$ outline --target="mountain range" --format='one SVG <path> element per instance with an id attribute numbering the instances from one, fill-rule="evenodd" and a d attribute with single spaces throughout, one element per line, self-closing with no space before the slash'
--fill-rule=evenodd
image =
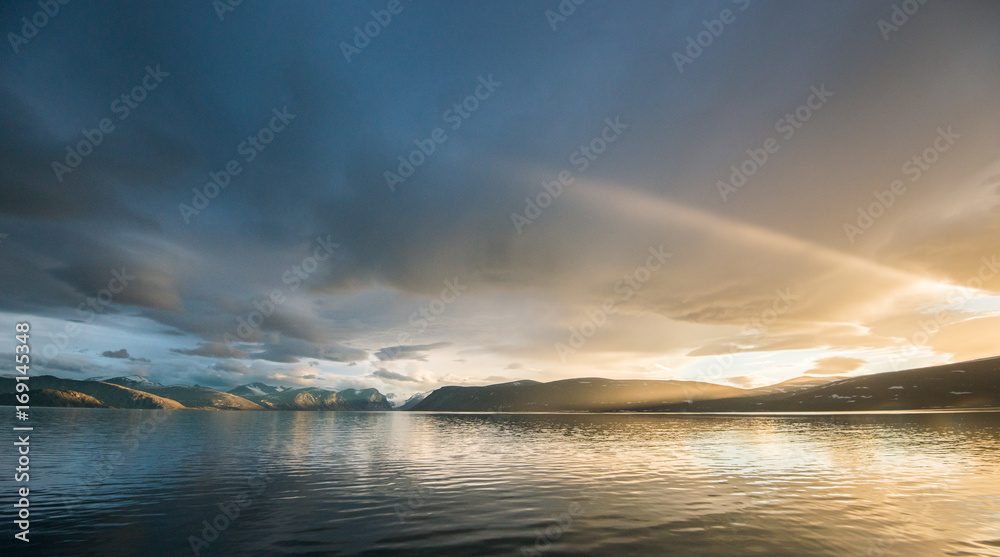
<path id="1" fill-rule="evenodd" d="M 613 380 L 595 378 L 573 379 L 550 382 L 520 381 L 481 387 L 442 387 L 412 407 L 413 411 L 478 412 L 520 411 L 537 412 L 577 411 L 634 412 L 806 412 L 1000 408 L 1000 357 L 981 360 L 917 369 L 868 375 L 850 378 L 822 377 L 799 378 L 757 389 L 743 389 L 689 381 Z"/>
<path id="2" fill-rule="evenodd" d="M 206 387 L 196 385 L 192 386 L 182 385 L 165 386 L 142 378 L 138 381 L 133 377 L 116 377 L 102 380 L 103 382 L 122 386 L 175 401 L 188 408 L 209 408 L 229 410 L 260 410 L 264 407 L 243 397 Z"/>
<path id="3" fill-rule="evenodd" d="M 478 387 L 448 386 L 412 396 L 395 410 L 439 412 L 810 412 L 944 409 L 1000 409 L 1000 357 L 946 365 L 854 377 L 804 376 L 753 390 L 696 381 L 660 380 L 616 380 L 600 378 L 581 378 L 546 382 L 523 380 Z M 30 378 L 30 405 L 43 406 L 149 409 L 375 411 L 394 410 L 392 403 L 376 389 L 348 389 L 337 391 L 313 387 L 295 388 L 250 382 L 225 392 L 198 385 L 163 385 L 138 376 L 78 380 L 44 376 Z M 15 405 L 16 379 L 0 376 L 0 405 Z"/>
<path id="4" fill-rule="evenodd" d="M 161 397 L 150 393 L 119 385 L 102 381 L 65 379 L 52 376 L 34 376 L 27 381 L 32 394 L 44 389 L 61 392 L 61 400 L 67 404 L 84 407 L 92 407 L 94 399 L 105 407 L 139 409 L 182 409 L 186 407 L 177 401 Z M 7 377 L 0 377 L 0 394 L 15 394 L 17 380 Z M 36 399 L 32 395 L 31 402 L 40 407 L 45 399 Z M 55 393 L 49 393 L 50 398 Z"/>
<path id="5" fill-rule="evenodd" d="M 292 388 L 253 383 L 237 387 L 228 392 L 197 385 L 163 385 L 138 376 L 103 378 L 92 378 L 84 380 L 65 379 L 52 376 L 34 376 L 29 379 L 30 406 L 43 406 L 143 409 L 260 410 L 351 410 L 356 411 L 393 410 L 392 404 L 376 389 L 334 391 L 316 388 Z M 16 405 L 15 393 L 17 380 L 9 377 L 0 377 L 0 405 Z"/>
<path id="6" fill-rule="evenodd" d="M 227 392 L 232 394 L 250 399 L 252 397 L 270 395 L 289 390 L 287 387 L 279 386 L 273 386 L 258 382 L 248 384 L 239 386 Z"/>
<path id="7" fill-rule="evenodd" d="M 884 411 L 938 409 L 1000 409 L 1000 357 L 910 370 L 876 374 L 844 379 L 797 391 L 731 399 L 698 401 L 688 404 L 669 403 L 648 408 L 652 411 L 739 412 L 819 412 L 842 411 Z"/>
<path id="8" fill-rule="evenodd" d="M 524 380 L 479 387 L 443 387 L 434 391 L 411 409 L 419 411 L 462 411 L 467 412 L 486 411 L 543 412 L 562 411 L 614 411 L 643 409 L 651 405 L 692 400 L 734 398 L 742 396 L 747 391 L 734 387 L 689 381 L 631 380 L 614 380 L 599 378 L 580 378 L 541 383 L 536 381 Z"/>
<path id="9" fill-rule="evenodd" d="M 359 390 L 349 389 L 334 391 L 318 388 L 310 388 L 290 389 L 278 387 L 271 387 L 260 384 L 251 384 L 238 387 L 230 391 L 232 397 L 237 393 L 248 393 L 240 395 L 264 408 L 283 410 L 393 410 L 393 405 L 377 390 L 372 388 Z"/>

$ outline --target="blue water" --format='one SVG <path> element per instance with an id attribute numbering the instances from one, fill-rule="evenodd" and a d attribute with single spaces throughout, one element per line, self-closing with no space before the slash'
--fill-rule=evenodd
<path id="1" fill-rule="evenodd" d="M 588 415 L 149 411 L 73 409 L 32 409 L 30 543 L 14 541 L 13 515 L 15 458 L 11 442 L 4 442 L 0 488 L 5 525 L 1 555 L 138 555 L 263 555 L 600 555 L 840 555 L 881 556 L 1000 555 L 1000 414 L 957 413 L 830 416 Z"/>

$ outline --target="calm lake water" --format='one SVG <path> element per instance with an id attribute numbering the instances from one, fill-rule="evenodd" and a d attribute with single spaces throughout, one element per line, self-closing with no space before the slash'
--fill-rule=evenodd
<path id="1" fill-rule="evenodd" d="M 825 555 L 882 556 L 1000 555 L 1000 413 L 793 416 L 462 414 L 156 411 L 31 409 L 31 548 L 25 555 L 193 555 L 192 542 L 202 555 L 548 555 L 758 555 L 781 556 Z M 0 555 L 27 548 L 11 539 L 13 476 L 4 470 L 1 482 L 5 525 Z M 15 468 L 10 442 L 0 456 L 5 470 Z"/>

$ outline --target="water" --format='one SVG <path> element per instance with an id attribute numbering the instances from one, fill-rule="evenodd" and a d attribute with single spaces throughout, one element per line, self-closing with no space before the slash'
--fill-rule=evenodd
<path id="1" fill-rule="evenodd" d="M 766 555 L 770 556 L 835 555 L 880 556 L 1000 555 L 1000 414 L 945 413 L 927 414 L 794 416 L 459 414 L 160 411 L 32 409 L 30 545 L 12 541 L 13 530 L 5 525 L 0 555 L 29 548 L 25 555 L 194 555 L 193 542 L 200 555 L 546 555 Z M 15 485 L 11 473 L 2 472 L 3 522 L 8 525 Z M 15 468 L 10 442 L 0 457 L 4 471 Z M 203 521 L 215 522 L 218 530 L 206 530 Z"/>

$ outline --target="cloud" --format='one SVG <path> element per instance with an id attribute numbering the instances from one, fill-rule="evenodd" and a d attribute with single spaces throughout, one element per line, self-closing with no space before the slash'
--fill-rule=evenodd
<path id="1" fill-rule="evenodd" d="M 229 345 L 220 343 L 208 342 L 199 342 L 197 347 L 192 349 L 181 349 L 173 348 L 170 352 L 187 355 L 191 355 L 212 358 L 247 358 L 246 353 Z"/>
<path id="2" fill-rule="evenodd" d="M 420 380 L 410 377 L 404 374 L 391 371 L 381 368 L 377 368 L 371 375 L 376 378 L 391 382 L 420 383 Z"/>
<path id="3" fill-rule="evenodd" d="M 98 354 L 124 330 L 156 363 L 158 379 L 221 384 L 285 372 L 306 360 L 324 378 L 358 362 L 398 362 L 399 374 L 426 385 L 483 383 L 501 368 L 545 379 L 600 374 L 638 374 L 654 360 L 672 359 L 678 371 L 716 357 L 820 352 L 812 373 L 840 373 L 847 364 L 822 357 L 849 357 L 905 347 L 954 287 L 980 278 L 980 294 L 1000 293 L 1000 276 L 986 281 L 982 260 L 993 261 L 1000 220 L 995 124 L 1000 100 L 980 92 L 1000 90 L 1000 73 L 992 71 L 1000 13 L 985 1 L 922 22 L 920 44 L 849 32 L 888 15 L 882 3 L 760 6 L 741 15 L 732 39 L 740 44 L 697 59 L 681 81 L 669 57 L 677 41 L 703 26 L 699 2 L 646 3 L 629 10 L 579 10 L 577 29 L 600 24 L 606 34 L 561 36 L 562 49 L 539 49 L 547 34 L 508 33 L 539 15 L 529 2 L 480 11 L 471 7 L 443 10 L 422 31 L 463 45 L 452 65 L 415 63 L 408 33 L 387 33 L 377 39 L 385 56 L 365 56 L 365 75 L 306 45 L 354 32 L 342 4 L 242 12 L 243 32 L 207 42 L 204 28 L 172 3 L 151 3 L 109 14 L 86 12 L 32 55 L 33 65 L 6 64 L 0 86 L 0 148 L 7 171 L 0 178 L 0 280 L 19 288 L 0 293 L 0 311 L 10 319 L 51 320 L 52 330 L 83 323 L 71 349 Z M 489 70 L 503 84 L 434 158 L 390 192 L 383 173 L 441 122 L 442 112 L 471 93 L 477 73 Z M 61 181 L 50 170 L 112 101 L 108 91 L 130 91 L 148 64 L 160 63 L 170 76 Z M 297 118 L 187 224 L 177 206 L 192 203 L 192 189 L 234 156 L 236 145 L 285 105 Z M 723 201 L 716 186 L 791 113 L 824 82 L 835 94 L 734 194 Z M 990 354 L 990 300 L 981 300 L 920 345 L 943 359 Z M 939 126 L 951 125 L 961 137 L 915 182 L 901 166 L 933 144 Z M 519 231 L 511 219 L 565 170 L 574 183 Z M 909 189 L 854 239 L 843 233 L 897 179 Z M 570 157 L 617 115 L 630 126 L 595 159 Z M 591 318 L 601 323 L 567 362 L 554 348 Z M 82 66 L 73 46 L 96 41 L 109 47 Z M 314 258 L 317 236 L 341 243 L 332 259 Z M 69 368 L 119 363 L 96 357 L 54 361 Z M 674 255 L 657 270 L 642 270 L 658 246 Z M 883 99 L 906 97 L 887 119 Z M 949 100 L 946 122 L 938 111 L 944 90 Z M 751 371 L 730 369 L 744 381 Z"/>
<path id="4" fill-rule="evenodd" d="M 116 372 L 114 367 L 98 363 L 91 358 L 83 354 L 63 353 L 44 361 L 32 362 L 32 372 L 41 375 L 49 374 L 60 376 L 67 374 L 78 375 L 82 374 L 86 377 L 101 376 L 107 376 Z M 12 354 L 9 360 L 13 362 L 14 358 Z"/>
<path id="5" fill-rule="evenodd" d="M 996 356 L 998 351 L 996 343 L 996 331 L 1000 330 L 1000 315 L 992 315 L 957 322 L 945 325 L 930 338 L 930 344 L 940 352 L 950 353 L 954 355 L 953 361 L 961 361 Z"/>
<path id="6" fill-rule="evenodd" d="M 225 361 L 217 362 L 212 365 L 212 369 L 227 373 L 242 375 L 248 375 L 253 372 L 252 368 L 245 363 L 232 360 Z"/>
<path id="7" fill-rule="evenodd" d="M 381 361 L 385 361 L 409 359 L 423 361 L 427 361 L 427 357 L 423 352 L 452 345 L 452 342 L 437 342 L 437 343 L 418 345 L 402 345 L 386 347 L 375 352 L 374 355 Z"/>
<path id="8" fill-rule="evenodd" d="M 753 388 L 759 380 L 759 378 L 754 376 L 737 376 L 733 377 L 727 378 L 727 381 L 733 385 L 742 388 L 747 388 L 745 389 Z"/>
<path id="9" fill-rule="evenodd" d="M 115 359 L 126 359 L 132 362 L 151 363 L 150 359 L 144 358 L 136 358 L 131 356 L 125 348 L 115 351 L 105 351 L 101 354 L 103 357 Z"/>
<path id="10" fill-rule="evenodd" d="M 868 361 L 858 358 L 838 356 L 817 359 L 815 363 L 815 367 L 805 372 L 806 375 L 835 375 L 848 373 L 857 370 Z"/>
<path id="11" fill-rule="evenodd" d="M 278 343 L 265 345 L 263 350 L 250 353 L 247 357 L 282 363 L 295 363 L 304 358 L 310 358 L 338 362 L 349 362 L 367 359 L 368 353 L 364 350 L 338 344 L 328 344 L 320 345 L 294 338 L 283 338 Z"/>
<path id="12" fill-rule="evenodd" d="M 74 287 L 81 295 L 99 300 L 121 305 L 133 305 L 167 311 L 178 311 L 182 304 L 181 297 L 176 288 L 175 270 L 170 267 L 168 262 L 125 253 L 108 246 L 101 246 L 102 252 L 90 259 L 74 261 L 51 272 L 52 276 Z"/>

